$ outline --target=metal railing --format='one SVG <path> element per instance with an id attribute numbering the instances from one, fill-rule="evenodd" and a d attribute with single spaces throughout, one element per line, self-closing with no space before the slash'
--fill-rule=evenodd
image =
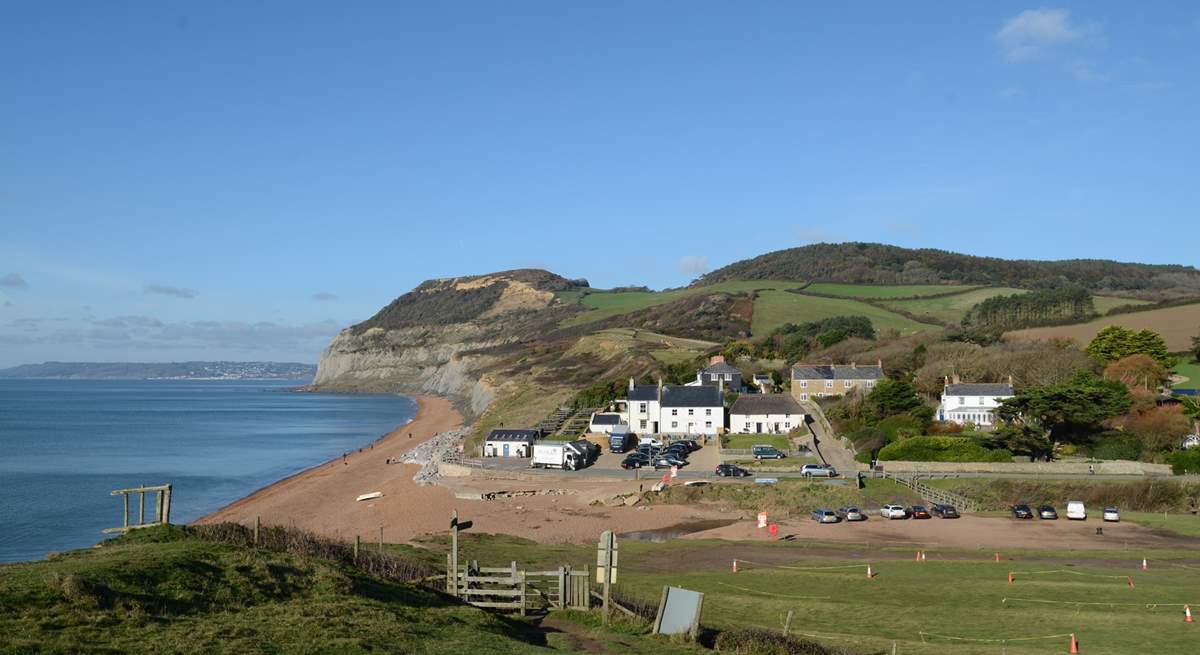
<path id="1" fill-rule="evenodd" d="M 924 484 L 914 477 L 903 476 L 880 471 L 875 471 L 876 476 L 891 480 L 916 492 L 925 500 L 934 503 L 954 505 L 958 510 L 974 512 L 979 510 L 979 503 L 968 497 L 958 493 Z"/>

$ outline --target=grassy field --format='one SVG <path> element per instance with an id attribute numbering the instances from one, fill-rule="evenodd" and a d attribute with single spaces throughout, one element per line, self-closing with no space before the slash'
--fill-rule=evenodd
<path id="1" fill-rule="evenodd" d="M 702 625 L 719 629 L 750 626 L 779 630 L 788 611 L 795 613 L 791 631 L 831 646 L 852 647 L 864 653 L 896 653 L 944 655 L 1029 655 L 1067 652 L 1070 632 L 1077 635 L 1083 653 L 1195 653 L 1197 626 L 1184 623 L 1182 603 L 1200 604 L 1200 568 L 1186 552 L 1149 553 L 1151 569 L 1142 573 L 1128 551 L 1066 552 L 1005 552 L 1002 564 L 993 562 L 989 551 L 926 551 L 926 562 L 913 562 L 909 546 L 869 549 L 861 544 L 828 544 L 805 542 L 736 542 L 677 540 L 662 544 L 628 540 L 621 542 L 621 594 L 649 600 L 657 599 L 664 584 L 705 592 Z M 540 566 L 566 562 L 578 567 L 595 563 L 594 547 L 569 545 L 544 546 L 504 536 L 471 535 L 463 547 L 469 557 L 504 563 L 513 558 Z M 864 572 L 869 561 L 877 577 L 868 580 Z M 739 573 L 729 570 L 733 557 L 739 559 Z M 1007 572 L 1014 571 L 1014 584 L 1007 584 Z"/>
<path id="2" fill-rule="evenodd" d="M 893 329 L 905 334 L 941 329 L 936 326 L 920 323 L 886 310 L 864 303 L 852 300 L 825 298 L 775 290 L 761 292 L 755 302 L 751 332 L 756 335 L 763 335 L 786 323 L 804 323 L 839 316 L 864 316 L 869 318 L 877 331 Z"/>
<path id="3" fill-rule="evenodd" d="M 805 291 L 824 294 L 875 299 L 881 299 L 932 295 L 964 291 L 974 287 L 963 285 L 866 285 L 831 283 L 814 283 L 805 288 Z"/>
<path id="4" fill-rule="evenodd" d="M 1006 333 L 1007 337 L 1022 339 L 1040 339 L 1063 338 L 1072 339 L 1081 344 L 1086 344 L 1103 328 L 1110 325 L 1119 325 L 1136 330 L 1149 329 L 1159 333 L 1165 338 L 1169 351 L 1182 351 L 1190 347 L 1190 338 L 1195 336 L 1200 325 L 1200 303 L 1175 307 L 1102 317 L 1086 323 L 1062 326 L 1035 328 Z"/>
<path id="5" fill-rule="evenodd" d="M 1151 304 L 1151 301 L 1108 296 L 1093 295 L 1093 300 L 1096 311 L 1102 315 L 1106 313 L 1113 308 L 1128 305 L 1144 305 Z"/>
<path id="6" fill-rule="evenodd" d="M 583 296 L 580 304 L 589 310 L 564 321 L 562 325 L 566 327 L 585 324 L 610 317 L 640 310 L 698 294 L 722 292 L 736 293 L 767 289 L 787 289 L 802 286 L 804 282 L 790 281 L 728 281 L 712 285 L 700 287 L 688 287 L 659 292 L 618 292 L 596 291 Z"/>
<path id="7" fill-rule="evenodd" d="M 756 445 L 769 445 L 786 452 L 790 448 L 788 435 L 766 434 L 733 434 L 723 437 L 723 447 L 731 449 L 749 449 Z"/>
<path id="8" fill-rule="evenodd" d="M 970 291 L 946 297 L 909 300 L 885 301 L 888 306 L 893 306 L 919 316 L 926 316 L 952 324 L 958 324 L 969 310 L 977 304 L 991 297 L 1024 293 L 1023 289 L 994 287 Z"/>
<path id="9" fill-rule="evenodd" d="M 1174 384 L 1174 388 L 1187 389 L 1195 389 L 1200 388 L 1200 363 L 1192 362 L 1182 362 L 1175 367 L 1172 372 L 1175 374 L 1188 378 L 1187 381 Z"/>

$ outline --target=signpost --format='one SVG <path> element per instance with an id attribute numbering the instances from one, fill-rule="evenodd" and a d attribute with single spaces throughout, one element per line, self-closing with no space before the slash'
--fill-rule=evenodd
<path id="1" fill-rule="evenodd" d="M 453 510 L 450 522 L 451 540 L 451 551 L 449 555 L 449 569 L 447 578 L 448 592 L 457 597 L 460 593 L 458 559 L 458 534 L 460 530 L 464 530 L 469 528 L 473 525 L 471 521 L 459 521 L 457 511 Z M 382 542 L 382 529 L 381 531 L 381 544 Z"/>
<path id="2" fill-rule="evenodd" d="M 618 547 L 615 534 L 611 530 L 607 530 L 602 533 L 598 544 L 597 557 L 597 582 L 603 584 L 602 601 L 602 618 L 604 625 L 609 623 L 611 585 L 617 581 Z"/>
<path id="3" fill-rule="evenodd" d="M 767 528 L 767 513 L 760 511 L 757 515 L 757 528 Z"/>

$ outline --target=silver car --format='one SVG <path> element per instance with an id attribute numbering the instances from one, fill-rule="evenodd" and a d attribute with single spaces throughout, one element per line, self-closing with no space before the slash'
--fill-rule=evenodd
<path id="1" fill-rule="evenodd" d="M 800 474 L 805 477 L 838 477 L 838 472 L 832 466 L 817 464 L 804 464 L 800 470 Z"/>
<path id="2" fill-rule="evenodd" d="M 860 511 L 857 507 L 851 506 L 845 506 L 837 510 L 837 515 L 844 520 L 850 522 L 864 521 L 867 520 L 867 516 Z"/>
<path id="3" fill-rule="evenodd" d="M 822 523 L 837 523 L 842 519 L 833 510 L 827 509 L 816 509 L 811 514 L 812 520 Z"/>

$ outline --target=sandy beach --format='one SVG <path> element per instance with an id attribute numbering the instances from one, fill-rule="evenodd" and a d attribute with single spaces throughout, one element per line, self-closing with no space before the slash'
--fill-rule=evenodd
<path id="1" fill-rule="evenodd" d="M 346 540 L 358 535 L 368 542 L 378 539 L 381 526 L 387 543 L 404 543 L 422 535 L 446 531 L 452 510 L 474 523 L 473 531 L 508 534 L 550 543 L 589 543 L 604 530 L 632 531 L 651 530 L 694 521 L 734 518 L 730 514 L 684 506 L 610 507 L 595 503 L 638 489 L 637 481 L 554 476 L 543 476 L 534 481 L 449 478 L 443 484 L 419 485 L 412 480 L 419 466 L 386 463 L 438 433 L 462 426 L 462 418 L 448 400 L 431 396 L 416 397 L 419 409 L 413 421 L 396 429 L 371 447 L 320 465 L 270 485 L 203 518 L 198 523 L 235 522 L 250 525 L 259 516 L 264 525 L 287 525 Z M 464 493 L 553 490 L 551 494 L 505 498 L 487 501 L 457 498 L 455 492 Z M 384 495 L 374 500 L 357 502 L 358 495 L 378 491 Z"/>

